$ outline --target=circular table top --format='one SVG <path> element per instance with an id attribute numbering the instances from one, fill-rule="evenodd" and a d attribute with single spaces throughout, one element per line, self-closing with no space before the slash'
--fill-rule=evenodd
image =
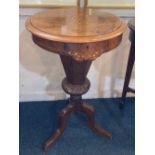
<path id="1" fill-rule="evenodd" d="M 126 25 L 124 21 L 118 17 L 110 13 L 104 12 L 102 10 L 102 12 L 98 9 L 86 9 L 81 11 L 80 9 L 76 8 L 58 8 L 56 9 L 52 9 L 49 11 L 38 13 L 32 16 L 27 20 L 26 25 L 27 29 L 33 34 L 39 37 L 49 40 L 63 42 L 78 43 L 93 42 L 102 41 L 106 40 L 111 39 L 120 35 L 126 30 Z"/>

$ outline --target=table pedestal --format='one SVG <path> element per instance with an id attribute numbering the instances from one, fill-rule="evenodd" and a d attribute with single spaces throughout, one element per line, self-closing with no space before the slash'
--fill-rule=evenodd
<path id="1" fill-rule="evenodd" d="M 104 136 L 110 139 L 112 138 L 112 134 L 104 129 L 97 125 L 95 121 L 95 112 L 94 107 L 86 103 L 82 100 L 82 95 L 87 92 L 90 86 L 90 83 L 86 76 L 90 67 L 92 61 L 77 61 L 72 58 L 73 57 L 68 56 L 60 55 L 63 66 L 66 74 L 66 78 L 63 79 L 62 83 L 62 87 L 66 93 L 70 94 L 69 104 L 63 109 L 60 111 L 59 118 L 59 125 L 55 133 L 49 139 L 45 144 L 44 146 L 44 150 L 47 151 L 52 145 L 56 143 L 56 142 L 62 134 L 66 127 L 68 120 L 73 113 L 79 111 L 81 111 L 85 113 L 88 119 L 88 124 L 91 129 L 96 133 L 102 136 Z"/>

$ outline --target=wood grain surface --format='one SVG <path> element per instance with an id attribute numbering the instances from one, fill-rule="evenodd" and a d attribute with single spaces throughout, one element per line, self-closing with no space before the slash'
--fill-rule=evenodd
<path id="1" fill-rule="evenodd" d="M 26 25 L 27 29 L 32 33 L 40 37 L 45 39 L 54 41 L 75 43 L 94 42 L 101 41 L 109 39 L 116 37 L 120 35 L 125 31 L 126 27 L 126 25 L 123 20 L 116 16 L 112 14 L 106 12 L 102 12 L 97 9 L 86 9 L 83 11 L 77 8 L 62 8 L 58 9 L 53 9 L 49 11 L 36 14 L 32 16 L 27 20 Z"/>

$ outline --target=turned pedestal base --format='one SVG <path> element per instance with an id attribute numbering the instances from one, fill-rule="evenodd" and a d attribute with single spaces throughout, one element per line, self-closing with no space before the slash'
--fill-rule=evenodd
<path id="1" fill-rule="evenodd" d="M 63 109 L 60 111 L 59 118 L 59 124 L 57 129 L 55 133 L 49 139 L 45 144 L 44 146 L 44 150 L 46 151 L 56 143 L 56 142 L 62 134 L 65 129 L 67 125 L 68 120 L 73 113 L 79 111 L 81 111 L 86 114 L 87 119 L 89 127 L 96 133 L 107 138 L 112 139 L 112 134 L 104 129 L 97 125 L 95 121 L 95 112 L 94 107 L 86 103 L 82 100 L 82 94 L 86 93 L 88 90 L 90 86 L 90 82 L 89 81 L 86 77 L 88 71 L 91 64 L 91 61 L 77 61 L 68 56 L 61 56 L 62 64 L 63 64 L 66 75 L 66 77 L 62 82 L 62 87 L 66 93 L 70 94 L 69 104 Z"/>

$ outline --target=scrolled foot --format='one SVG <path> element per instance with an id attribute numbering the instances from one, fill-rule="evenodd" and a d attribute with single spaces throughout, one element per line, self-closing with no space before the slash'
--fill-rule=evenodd
<path id="1" fill-rule="evenodd" d="M 88 103 L 83 103 L 82 106 L 83 111 L 85 112 L 88 118 L 88 123 L 90 128 L 96 133 L 100 135 L 109 138 L 107 139 L 112 139 L 112 134 L 108 131 L 103 128 L 102 128 L 98 125 L 96 124 L 95 119 L 95 112 L 94 108 L 90 105 L 86 104 Z"/>
<path id="2" fill-rule="evenodd" d="M 46 151 L 56 143 L 56 142 L 62 134 L 63 132 L 63 130 L 61 130 L 57 129 L 57 130 L 53 136 L 49 138 L 45 144 L 44 143 L 43 150 Z"/>
<path id="3" fill-rule="evenodd" d="M 69 104 L 66 108 L 62 109 L 59 116 L 59 125 L 56 131 L 46 142 L 43 147 L 44 151 L 46 151 L 56 143 L 59 138 L 63 133 L 67 125 L 68 120 L 71 115 L 75 110 L 75 107 L 71 104 Z"/>

